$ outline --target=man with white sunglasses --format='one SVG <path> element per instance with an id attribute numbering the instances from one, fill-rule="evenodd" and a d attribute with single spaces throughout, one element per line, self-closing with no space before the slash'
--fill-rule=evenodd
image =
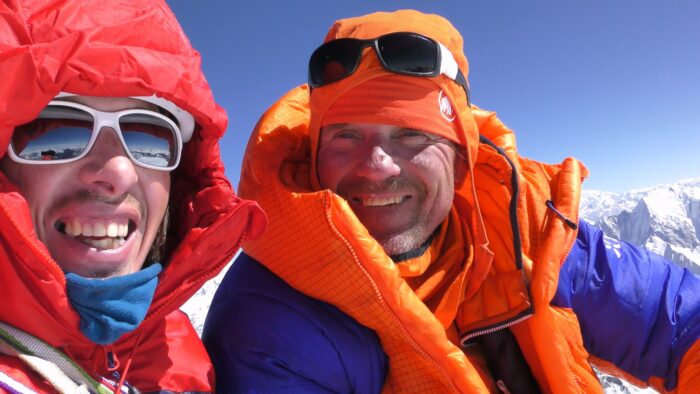
<path id="1" fill-rule="evenodd" d="M 216 293 L 202 334 L 217 371 L 217 390 L 224 392 L 258 392 L 553 393 L 598 393 L 603 392 L 590 363 L 665 392 L 697 393 L 700 382 L 700 279 L 656 255 L 604 236 L 600 230 L 578 219 L 579 195 L 588 170 L 574 158 L 552 166 L 518 156 L 514 134 L 493 113 L 471 105 L 467 87 L 468 63 L 462 48 L 462 37 L 445 18 L 407 10 L 335 21 L 323 42 L 310 56 L 308 84 L 289 91 L 262 117 L 246 151 L 240 185 L 240 195 L 257 200 L 268 215 L 269 227 L 260 238 L 247 243 Z"/>
<path id="2" fill-rule="evenodd" d="M 215 102 L 200 69 L 198 54 L 190 45 L 165 2 L 137 0 L 104 7 L 88 1 L 48 2 L 9 1 L 0 6 L 0 138 L 0 392 L 18 393 L 141 392 L 212 392 L 214 375 L 212 365 L 188 318 L 177 308 L 232 258 L 243 238 L 256 236 L 264 226 L 264 216 L 255 203 L 238 199 L 224 175 L 217 144 L 226 126 L 226 114 Z"/>

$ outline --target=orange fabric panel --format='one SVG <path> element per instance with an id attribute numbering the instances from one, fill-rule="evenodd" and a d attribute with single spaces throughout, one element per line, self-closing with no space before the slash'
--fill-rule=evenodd
<path id="1" fill-rule="evenodd" d="M 533 258 L 530 291 L 534 304 L 535 313 L 527 322 L 529 339 L 517 337 L 519 341 L 530 343 L 537 354 L 537 358 L 545 364 L 538 381 L 544 379 L 549 390 L 555 393 L 602 392 L 600 385 L 588 363 L 577 320 L 571 311 L 566 313 L 549 305 L 556 290 L 559 270 L 575 241 L 576 232 L 546 208 L 545 201 L 549 198 L 563 215 L 576 222 L 578 218 L 578 205 L 581 182 L 586 171 L 578 161 L 568 159 L 558 166 L 547 167 L 527 160 L 521 160 L 523 192 L 519 201 L 518 219 L 527 218 L 529 222 L 526 228 L 521 227 L 521 237 L 523 241 L 523 252 Z M 543 194 L 542 190 L 551 190 L 551 195 Z M 515 326 L 516 335 L 521 327 Z M 533 356 L 526 354 L 526 358 Z"/>
<path id="2" fill-rule="evenodd" d="M 419 130 L 429 130 L 434 134 L 441 136 L 458 143 L 460 139 L 453 123 L 447 120 L 441 111 L 440 90 L 436 89 L 434 84 L 429 78 L 419 78 L 396 74 L 390 74 L 367 80 L 342 94 L 327 111 L 322 120 L 320 126 L 342 123 L 364 123 L 389 124 Z"/>

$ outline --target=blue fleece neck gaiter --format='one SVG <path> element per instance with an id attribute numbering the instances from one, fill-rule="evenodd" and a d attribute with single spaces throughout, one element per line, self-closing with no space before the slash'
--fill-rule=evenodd
<path id="1" fill-rule="evenodd" d="M 67 292 L 70 303 L 80 316 L 80 331 L 96 344 L 105 345 L 115 342 L 120 336 L 135 329 L 143 320 L 150 306 L 158 281 L 157 275 L 161 272 L 162 268 L 161 264 L 155 263 L 148 267 L 133 274 L 105 279 L 88 279 L 73 273 L 66 273 L 67 287 Z"/>

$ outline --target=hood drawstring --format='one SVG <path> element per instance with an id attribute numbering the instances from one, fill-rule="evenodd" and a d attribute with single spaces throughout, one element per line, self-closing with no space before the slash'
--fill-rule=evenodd
<path id="1" fill-rule="evenodd" d="M 126 377 L 128 374 L 134 356 L 137 348 L 140 343 L 143 333 L 144 332 L 140 332 L 130 353 L 126 362 L 122 375 L 116 388 L 116 393 L 120 392 L 123 385 L 127 387 L 130 394 L 133 393 L 135 394 L 140 392 L 137 389 L 129 385 L 126 381 Z M 116 377 L 118 378 L 119 373 L 115 370 Z"/>
<path id="2" fill-rule="evenodd" d="M 109 372 L 113 372 L 113 373 L 117 371 L 120 365 L 119 359 L 116 356 L 112 350 L 112 346 L 110 345 L 105 347 L 105 356 L 107 365 L 107 369 Z"/>
<path id="3" fill-rule="evenodd" d="M 569 219 L 560 212 L 555 208 L 553 203 L 550 199 L 546 201 L 546 206 L 551 210 L 562 220 L 570 227 L 575 230 L 579 229 L 578 228 L 578 225 Z"/>
<path id="4" fill-rule="evenodd" d="M 114 393 L 123 393 L 124 391 L 130 394 L 140 393 L 139 390 L 129 384 L 126 380 L 134 356 L 142 338 L 143 333 L 139 333 L 125 363 L 122 373 L 119 373 L 119 369 L 121 365 L 120 360 L 113 351 L 111 346 L 105 347 L 105 353 L 107 366 L 107 370 L 112 373 L 112 377 L 117 386 L 114 386 Z"/>

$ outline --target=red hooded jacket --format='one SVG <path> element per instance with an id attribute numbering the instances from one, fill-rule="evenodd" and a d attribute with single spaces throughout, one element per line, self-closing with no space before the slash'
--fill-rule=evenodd
<path id="1" fill-rule="evenodd" d="M 62 92 L 93 96 L 159 96 L 192 113 L 197 124 L 193 138 L 184 147 L 180 167 L 171 173 L 171 250 L 166 259 L 150 309 L 139 327 L 108 346 L 96 345 L 80 332 L 78 315 L 68 302 L 65 275 L 35 234 L 27 203 L 16 187 L 0 171 L 0 320 L 35 336 L 60 349 L 87 371 L 96 376 L 109 376 L 107 353 L 115 355 L 117 371 L 142 392 L 166 391 L 212 391 L 213 371 L 208 357 L 188 319 L 178 308 L 207 280 L 216 275 L 233 256 L 243 239 L 258 235 L 265 227 L 265 218 L 257 204 L 237 198 L 223 171 L 218 144 L 227 124 L 226 114 L 215 102 L 200 67 L 200 56 L 191 46 L 172 13 L 162 0 L 125 0 L 114 4 L 77 0 L 22 1 L 10 0 L 0 3 L 0 156 L 4 155 L 15 126 L 33 119 L 53 97 Z M 54 391 L 17 359 L 0 353 L 0 372 L 39 392 Z"/>

